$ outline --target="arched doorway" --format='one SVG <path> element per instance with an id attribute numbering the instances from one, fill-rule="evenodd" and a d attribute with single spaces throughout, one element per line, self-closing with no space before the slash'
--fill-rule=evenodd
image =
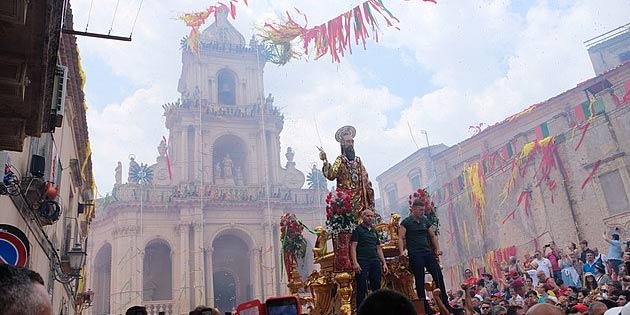
<path id="1" fill-rule="evenodd" d="M 159 301 L 172 299 L 172 273 L 171 250 L 169 245 L 164 240 L 153 240 L 146 245 L 143 262 L 143 301 Z"/>
<path id="2" fill-rule="evenodd" d="M 212 155 L 213 159 L 214 167 L 213 175 L 215 184 L 221 184 L 241 186 L 247 184 L 246 159 L 246 147 L 244 143 L 239 137 L 232 135 L 225 135 L 220 137 L 214 142 Z"/>
<path id="3" fill-rule="evenodd" d="M 214 306 L 218 308 L 222 312 L 228 312 L 232 310 L 237 304 L 241 304 L 236 302 L 237 291 L 236 289 L 237 283 L 236 279 L 230 271 L 224 270 L 213 272 L 214 300 Z"/>
<path id="4" fill-rule="evenodd" d="M 97 253 L 95 259 L 93 276 L 94 278 L 93 290 L 95 294 L 93 298 L 93 315 L 103 315 L 110 314 L 111 279 L 112 248 L 110 244 L 104 244 Z"/>
<path id="5" fill-rule="evenodd" d="M 239 236 L 227 233 L 215 238 L 213 242 L 213 253 L 212 257 L 213 269 L 213 285 L 215 306 L 219 308 L 221 312 L 227 312 L 241 303 L 252 299 L 253 294 L 250 276 L 250 257 L 248 245 Z"/>

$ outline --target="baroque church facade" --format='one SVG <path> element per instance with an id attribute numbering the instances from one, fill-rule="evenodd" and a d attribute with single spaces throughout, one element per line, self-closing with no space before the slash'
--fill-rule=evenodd
<path id="1" fill-rule="evenodd" d="M 310 227 L 322 224 L 323 200 L 327 190 L 301 189 L 305 181 L 303 173 L 296 169 L 291 148 L 286 149 L 287 164 L 281 166 L 279 135 L 283 127 L 283 116 L 273 104 L 273 96 L 264 96 L 263 80 L 264 56 L 258 52 L 255 40 L 247 43 L 242 35 L 229 23 L 225 14 L 220 14 L 217 20 L 201 33 L 198 55 L 185 48 L 182 53 L 182 71 L 178 87 L 182 99 L 163 106 L 169 140 L 160 142 L 156 163 L 152 165 L 139 164 L 131 158 L 127 182 L 123 183 L 121 162 L 116 169 L 116 183 L 111 195 L 97 201 L 97 215 L 93 223 L 88 256 L 90 272 L 88 285 L 95 293 L 91 314 L 122 314 L 131 305 L 146 305 L 151 314 L 186 314 L 197 305 L 215 306 L 224 312 L 245 301 L 286 294 L 286 276 L 282 276 L 279 219 L 284 212 L 294 212 Z M 312 268 L 312 260 L 308 254 L 301 270 L 305 276 Z"/>

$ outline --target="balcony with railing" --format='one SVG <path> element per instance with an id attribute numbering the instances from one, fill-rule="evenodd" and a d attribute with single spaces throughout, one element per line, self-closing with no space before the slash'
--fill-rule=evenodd
<path id="1" fill-rule="evenodd" d="M 146 301 L 142 303 L 146 308 L 148 315 L 160 315 L 162 311 L 164 315 L 171 315 L 175 314 L 174 307 L 174 300 L 165 300 L 161 301 Z"/>

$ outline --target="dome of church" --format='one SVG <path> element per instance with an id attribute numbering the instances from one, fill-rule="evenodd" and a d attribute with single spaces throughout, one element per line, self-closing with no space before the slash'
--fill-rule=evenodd
<path id="1" fill-rule="evenodd" d="M 218 13 L 215 22 L 213 23 L 201 33 L 200 41 L 206 43 L 224 43 L 239 46 L 245 46 L 245 38 L 228 20 L 228 12 L 226 8 L 221 8 Z M 214 16 L 210 15 L 209 19 L 214 19 Z"/>

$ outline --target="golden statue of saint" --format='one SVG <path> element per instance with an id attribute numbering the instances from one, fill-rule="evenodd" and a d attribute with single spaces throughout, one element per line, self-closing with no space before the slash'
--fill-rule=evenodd
<path id="1" fill-rule="evenodd" d="M 323 162 L 322 173 L 329 180 L 336 180 L 337 187 L 351 191 L 353 201 L 356 206 L 356 210 L 359 214 L 366 209 L 374 209 L 375 205 L 374 198 L 374 192 L 365 167 L 361 159 L 355 155 L 354 146 L 354 138 L 356 134 L 356 129 L 351 126 L 343 126 L 335 133 L 335 139 L 341 144 L 341 154 L 336 159 L 333 164 L 329 163 L 325 152 L 320 147 L 320 158 Z"/>

